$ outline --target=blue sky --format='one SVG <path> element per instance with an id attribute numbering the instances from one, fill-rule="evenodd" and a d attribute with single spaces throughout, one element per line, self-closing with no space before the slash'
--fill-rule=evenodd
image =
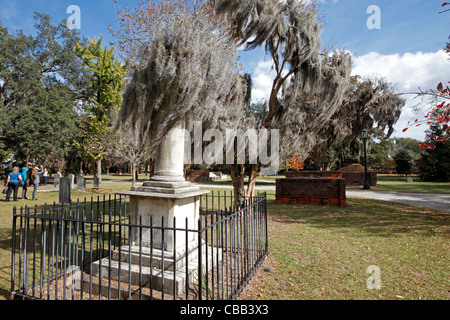
<path id="1" fill-rule="evenodd" d="M 323 46 L 332 50 L 337 49 L 350 50 L 354 59 L 354 72 L 363 75 L 377 75 L 382 76 L 393 82 L 401 93 L 418 91 L 419 87 L 423 89 L 435 88 L 439 82 L 446 82 L 450 73 L 450 62 L 442 51 L 450 32 L 450 12 L 440 14 L 444 0 L 320 0 L 320 15 L 324 25 L 321 36 Z M 109 0 L 0 0 L 0 21 L 12 32 L 20 28 L 27 34 L 33 32 L 33 15 L 35 11 L 49 13 L 56 22 L 68 18 L 67 8 L 71 5 L 78 5 L 81 10 L 81 34 L 91 38 L 103 36 L 106 41 L 114 41 L 107 29 L 108 25 L 115 26 L 116 14 Z M 265 57 L 263 50 L 241 53 L 244 68 L 253 73 L 255 91 L 254 99 L 261 99 L 267 96 L 271 80 L 270 59 Z M 411 98 L 397 127 L 396 136 L 423 139 L 423 128 L 414 129 L 405 134 L 400 131 L 407 122 L 417 116 L 410 108 L 419 101 Z M 373 15 L 366 10 L 374 4 L 380 9 L 381 29 L 368 29 L 367 20 Z M 116 0 L 121 5 L 136 6 L 142 0 Z"/>

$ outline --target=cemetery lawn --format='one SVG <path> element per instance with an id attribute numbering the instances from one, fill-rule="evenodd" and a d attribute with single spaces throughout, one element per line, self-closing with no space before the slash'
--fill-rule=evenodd
<path id="1" fill-rule="evenodd" d="M 404 192 L 407 193 L 429 193 L 446 194 L 450 194 L 450 182 L 429 182 L 421 181 L 419 177 L 414 175 L 409 177 L 413 178 L 413 183 L 407 183 L 407 177 L 398 175 L 378 175 L 378 182 L 377 187 L 373 188 L 376 191 Z"/>
<path id="2" fill-rule="evenodd" d="M 326 299 L 361 299 L 365 300 L 388 299 L 450 299 L 450 281 L 448 275 L 448 270 L 450 263 L 450 214 L 443 212 L 424 208 L 373 200 L 349 198 L 347 208 L 275 204 L 275 192 L 268 192 L 268 201 L 269 255 L 241 295 L 239 299 L 319 300 Z M 41 207 L 45 202 L 50 203 L 58 200 L 58 193 L 38 193 L 38 201 L 22 200 L 15 203 L 6 203 L 3 196 L 0 200 L 0 299 L 8 299 L 10 292 L 11 262 L 11 216 L 14 206 L 37 205 Z M 92 191 L 89 184 L 86 192 L 72 192 L 72 199 L 81 199 L 100 196 L 130 189 L 132 183 L 103 183 L 101 191 Z M 367 290 L 367 280 L 371 276 L 366 270 L 372 265 L 380 267 L 381 290 Z"/>
<path id="3" fill-rule="evenodd" d="M 348 198 L 348 206 L 344 208 L 301 205 L 276 205 L 274 199 L 274 194 L 269 194 L 268 208 L 269 214 L 269 255 L 264 264 L 241 297 L 243 299 L 280 299 L 287 300 L 346 299 L 381 300 L 410 299 L 414 300 L 427 299 L 435 300 L 440 299 L 446 300 L 450 298 L 450 279 L 448 275 L 450 263 L 450 214 L 441 211 L 375 200 Z M 381 290 L 369 290 L 366 285 L 371 274 L 366 272 L 370 266 L 380 267 Z"/>

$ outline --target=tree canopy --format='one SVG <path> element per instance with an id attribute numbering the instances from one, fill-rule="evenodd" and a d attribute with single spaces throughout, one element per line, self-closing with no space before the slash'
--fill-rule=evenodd
<path id="1" fill-rule="evenodd" d="M 148 149 L 158 145 L 170 129 L 185 121 L 187 127 L 195 121 L 208 121 L 213 128 L 229 117 L 230 109 L 235 113 L 244 112 L 244 107 L 248 102 L 249 83 L 246 76 L 237 72 L 236 55 L 238 44 L 225 25 L 216 19 L 207 6 L 199 6 L 194 8 L 180 5 L 168 12 L 167 7 L 172 8 L 170 1 L 159 6 L 136 10 L 137 16 L 125 12 L 121 19 L 132 19 L 141 21 L 138 30 L 144 33 L 138 40 L 134 40 L 133 35 L 122 31 L 132 51 L 127 51 L 131 58 L 140 57 L 140 63 L 136 63 L 130 82 L 125 93 L 123 105 L 120 111 L 121 123 L 140 123 L 141 135 L 148 137 Z"/>
<path id="2" fill-rule="evenodd" d="M 53 25 L 49 16 L 45 14 L 35 13 L 35 27 L 37 32 L 35 36 L 27 36 L 21 30 L 11 35 L 7 29 L 0 26 L 0 98 L 3 111 L 0 115 L 1 135 L 3 153 L 8 150 L 15 155 L 15 159 L 24 162 L 30 160 L 45 162 L 49 165 L 60 165 L 69 149 L 67 143 L 76 135 L 77 125 L 77 116 L 74 109 L 74 101 L 85 94 L 85 77 L 78 78 L 83 72 L 80 62 L 75 53 L 75 47 L 77 43 L 82 41 L 76 32 L 70 31 L 62 22 L 57 25 Z"/>

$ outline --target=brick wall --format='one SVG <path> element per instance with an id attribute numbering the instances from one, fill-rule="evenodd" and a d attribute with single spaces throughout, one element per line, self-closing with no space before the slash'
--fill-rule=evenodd
<path id="1" fill-rule="evenodd" d="M 285 174 L 287 179 L 296 178 L 309 178 L 307 177 L 316 178 L 324 178 L 341 179 L 343 178 L 342 171 L 314 171 L 302 170 L 300 171 L 287 171 Z"/>
<path id="2" fill-rule="evenodd" d="M 298 178 L 305 178 L 309 177 L 314 178 L 314 177 L 318 178 L 345 179 L 346 186 L 363 186 L 365 178 L 365 170 L 363 166 L 357 165 L 351 165 L 346 167 L 341 171 L 308 171 L 306 170 L 286 172 L 285 174 L 287 179 Z M 373 172 L 369 172 L 369 179 L 370 185 L 375 187 L 377 184 L 377 173 Z"/>
<path id="3" fill-rule="evenodd" d="M 276 203 L 281 204 L 306 204 L 319 205 L 342 206 L 346 206 L 345 179 L 329 178 L 292 178 L 290 179 L 276 179 Z"/>
<path id="4" fill-rule="evenodd" d="M 188 181 L 195 182 L 208 182 L 212 179 L 210 179 L 209 171 L 191 171 L 191 172 L 187 174 L 186 180 Z"/>

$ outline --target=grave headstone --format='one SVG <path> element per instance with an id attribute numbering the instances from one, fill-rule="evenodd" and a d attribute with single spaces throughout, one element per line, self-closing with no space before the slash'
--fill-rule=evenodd
<path id="1" fill-rule="evenodd" d="M 71 183 L 70 178 L 60 178 L 59 185 L 59 204 L 70 204 L 71 202 L 71 187 L 70 189 Z"/>
<path id="2" fill-rule="evenodd" d="M 100 177 L 97 175 L 95 175 L 94 178 L 94 185 L 93 189 L 96 190 L 100 190 Z"/>
<path id="3" fill-rule="evenodd" d="M 80 175 L 78 176 L 77 177 L 77 191 L 81 191 L 82 192 L 86 190 L 86 181 L 83 176 L 84 175 Z"/>
<path id="4" fill-rule="evenodd" d="M 70 181 L 70 189 L 73 189 L 74 188 L 74 184 L 75 176 L 73 174 L 69 174 L 68 177 Z"/>
<path id="5" fill-rule="evenodd" d="M 407 179 L 407 183 L 413 183 L 413 178 L 412 177 L 408 177 Z"/>
<path id="6" fill-rule="evenodd" d="M 55 174 L 54 177 L 54 185 L 55 187 L 59 187 L 60 183 L 61 175 L 59 172 Z"/>

